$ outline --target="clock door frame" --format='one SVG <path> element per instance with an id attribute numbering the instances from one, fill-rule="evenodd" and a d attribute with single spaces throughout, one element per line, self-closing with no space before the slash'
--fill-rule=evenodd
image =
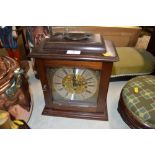
<path id="1" fill-rule="evenodd" d="M 109 81 L 112 69 L 113 62 L 104 62 L 88 61 L 84 61 L 80 60 L 76 61 L 70 60 L 59 60 L 46 59 L 36 58 L 35 60 L 37 72 L 38 72 L 41 82 L 45 100 L 45 107 L 42 114 L 47 115 L 59 116 L 68 117 L 78 118 L 93 119 L 104 120 L 108 120 L 107 105 L 107 94 L 109 85 Z M 63 66 L 68 67 L 75 67 L 84 68 L 95 69 L 100 70 L 100 79 L 98 96 L 96 108 L 88 107 L 90 108 L 78 107 L 74 108 L 71 106 L 72 107 L 66 106 L 57 106 L 53 104 L 52 103 L 52 93 L 48 84 L 46 68 L 62 67 Z"/>

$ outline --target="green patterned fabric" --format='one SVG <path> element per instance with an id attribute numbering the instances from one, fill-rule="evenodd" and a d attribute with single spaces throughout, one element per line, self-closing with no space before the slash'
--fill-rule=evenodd
<path id="1" fill-rule="evenodd" d="M 122 91 L 122 94 L 123 100 L 126 105 L 126 106 L 138 120 L 142 123 L 149 125 L 150 127 L 155 128 L 155 76 L 147 75 L 145 76 L 139 76 L 132 79 L 127 82 Z"/>

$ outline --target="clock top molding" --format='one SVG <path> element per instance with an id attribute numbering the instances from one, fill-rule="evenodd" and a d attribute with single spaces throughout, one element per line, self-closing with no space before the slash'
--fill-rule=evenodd
<path id="1" fill-rule="evenodd" d="M 80 34 L 74 33 L 73 33 L 67 36 L 61 33 L 59 33 L 49 38 L 44 39 L 40 45 L 34 49 L 33 50 L 31 54 L 30 52 L 30 57 L 37 58 L 47 59 L 60 60 L 71 60 L 90 61 L 98 61 L 102 62 L 104 61 L 111 62 L 118 61 L 118 56 L 115 48 L 112 42 L 112 41 L 103 39 L 100 34 L 87 34 L 83 33 L 83 36 L 82 34 L 80 39 Z M 68 38 L 71 37 L 73 38 Z"/>

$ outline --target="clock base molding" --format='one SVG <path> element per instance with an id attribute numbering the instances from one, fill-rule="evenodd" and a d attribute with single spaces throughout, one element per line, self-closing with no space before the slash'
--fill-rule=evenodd
<path id="1" fill-rule="evenodd" d="M 82 112 L 68 111 L 53 109 L 45 106 L 45 107 L 42 113 L 44 115 L 53 116 L 64 117 L 75 118 L 88 119 L 101 120 L 106 121 L 108 120 L 108 116 L 106 112 L 105 113 L 101 112 L 99 113 L 91 112 L 93 113 L 87 112 Z"/>

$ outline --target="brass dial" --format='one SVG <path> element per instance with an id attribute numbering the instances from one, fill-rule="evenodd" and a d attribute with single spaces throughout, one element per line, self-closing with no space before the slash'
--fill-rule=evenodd
<path id="1" fill-rule="evenodd" d="M 71 100 L 85 100 L 91 97 L 95 94 L 97 90 L 98 84 L 97 78 L 93 71 L 88 69 L 70 68 L 58 68 L 54 74 L 53 79 L 53 84 L 54 88 L 58 94 L 64 98 Z"/>

